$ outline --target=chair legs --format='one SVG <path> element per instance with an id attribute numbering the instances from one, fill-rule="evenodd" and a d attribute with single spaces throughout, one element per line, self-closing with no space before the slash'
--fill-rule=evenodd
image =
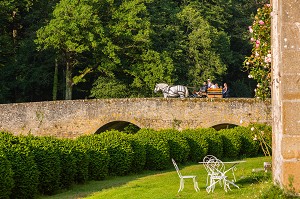
<path id="1" fill-rule="evenodd" d="M 218 182 L 221 183 L 221 188 L 222 186 L 222 184 L 223 184 L 224 188 L 225 192 L 228 192 L 226 191 L 231 190 L 230 185 L 230 184 L 234 186 L 239 189 L 240 189 L 238 185 L 235 184 L 229 180 L 228 181 L 225 177 L 224 179 L 212 179 L 210 180 L 210 184 L 206 189 L 207 192 L 209 193 L 214 191 L 215 187 L 215 186 Z M 222 183 L 222 180 L 224 182 Z"/>
<path id="2" fill-rule="evenodd" d="M 196 191 L 197 192 L 200 190 L 198 186 L 198 183 L 196 177 L 193 177 L 194 188 Z M 180 186 L 178 192 L 182 191 L 184 188 L 184 178 L 180 178 Z"/>
<path id="3" fill-rule="evenodd" d="M 180 186 L 178 192 L 182 191 L 184 187 L 184 179 L 182 177 L 180 180 Z"/>
<path id="4" fill-rule="evenodd" d="M 210 184 L 206 189 L 207 193 L 213 192 L 215 188 L 215 184 L 218 183 L 219 179 L 218 181 L 214 180 L 216 179 L 210 178 Z"/>
<path id="5" fill-rule="evenodd" d="M 197 178 L 193 178 L 194 186 L 194 190 L 195 188 L 196 192 L 200 191 L 199 186 L 198 188 L 198 183 L 196 179 Z"/>

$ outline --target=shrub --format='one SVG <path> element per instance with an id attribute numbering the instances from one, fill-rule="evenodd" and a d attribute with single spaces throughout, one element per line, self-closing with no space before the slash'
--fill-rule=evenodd
<path id="1" fill-rule="evenodd" d="M 264 190 L 260 192 L 260 197 L 258 198 L 263 199 L 274 199 L 279 198 L 286 199 L 299 198 L 299 196 L 294 196 L 286 194 L 283 189 L 282 190 L 279 186 L 275 185 L 272 184 L 269 188 Z"/>
<path id="2" fill-rule="evenodd" d="M 182 134 L 186 139 L 188 143 L 190 148 L 189 157 L 190 160 L 198 162 L 198 161 L 202 161 L 202 160 L 206 154 L 207 156 L 208 148 L 208 144 L 207 142 L 201 134 L 199 130 L 200 129 L 187 129 L 182 131 Z"/>
<path id="3" fill-rule="evenodd" d="M 84 146 L 89 159 L 88 164 L 88 176 L 89 180 L 101 180 L 108 176 L 108 167 L 110 159 L 109 153 L 108 152 L 104 146 L 102 145 L 102 141 L 98 139 L 99 138 L 93 135 L 88 135 L 90 136 L 83 136 L 79 138 L 78 137 L 78 141 L 82 143 Z"/>
<path id="4" fill-rule="evenodd" d="M 110 157 L 109 167 L 109 173 L 113 175 L 124 175 L 128 173 L 130 171 L 132 163 L 133 157 L 133 150 L 131 146 L 130 142 L 127 137 L 127 134 L 114 130 L 110 131 L 107 131 L 103 133 L 96 135 L 94 135 L 104 148 L 106 148 L 108 152 Z"/>
<path id="5" fill-rule="evenodd" d="M 259 144 L 257 141 L 253 140 L 254 136 L 253 132 L 250 129 L 250 127 L 245 127 L 239 126 L 234 128 L 241 136 L 242 143 L 241 144 L 240 156 L 249 157 L 254 157 L 258 155 L 259 148 Z"/>
<path id="6" fill-rule="evenodd" d="M 1 172 L 0 179 L 0 198 L 7 199 L 8 199 L 10 195 L 14 184 L 12 167 L 10 162 L 5 155 L 2 149 L 0 149 L 0 174 Z"/>
<path id="7" fill-rule="evenodd" d="M 272 154 L 272 127 L 268 125 L 264 124 L 252 124 L 248 127 L 253 131 L 254 137 L 255 137 L 257 142 L 260 144 L 259 153 L 259 154 L 263 154 L 266 156 L 271 156 Z"/>
<path id="8" fill-rule="evenodd" d="M 13 177 L 14 185 L 11 191 L 10 198 L 21 199 L 26 198 L 30 199 L 35 197 L 38 192 L 38 171 L 37 166 L 34 160 L 34 157 L 30 150 L 30 149 L 22 139 L 12 135 L 8 133 L 1 133 L 0 136 L 1 136 L 0 140 L 0 146 L 4 152 L 7 158 L 10 162 L 13 173 Z"/>
<path id="9" fill-rule="evenodd" d="M 190 149 L 189 145 L 187 141 L 183 135 L 177 130 L 173 129 L 164 129 L 166 130 L 162 130 L 158 131 L 158 132 L 162 138 L 166 139 L 168 143 L 170 151 L 170 157 L 174 158 L 177 162 L 179 162 L 183 163 L 187 161 L 189 155 Z"/>
<path id="10" fill-rule="evenodd" d="M 34 158 L 39 172 L 39 183 L 38 188 L 40 193 L 50 195 L 54 193 L 59 190 L 60 184 L 61 165 L 59 153 L 58 142 L 56 138 L 50 137 L 38 137 L 28 136 L 28 140 L 29 138 L 31 142 L 27 142 L 30 144 L 32 153 L 34 154 Z"/>
<path id="11" fill-rule="evenodd" d="M 72 153 L 75 158 L 76 162 L 76 171 L 74 180 L 76 184 L 77 183 L 82 184 L 86 182 L 89 178 L 89 155 L 88 150 L 85 144 L 81 142 L 77 141 L 75 142 L 74 143 L 74 148 L 72 149 Z"/>
<path id="12" fill-rule="evenodd" d="M 146 150 L 144 144 L 134 136 L 132 135 L 128 135 L 128 138 L 133 150 L 133 157 L 132 161 L 131 170 L 133 172 L 138 172 L 143 170 L 145 166 L 146 160 Z"/>
<path id="13" fill-rule="evenodd" d="M 223 129 L 218 132 L 221 136 L 223 141 L 223 156 L 225 157 L 232 158 L 236 158 L 239 156 L 242 143 L 242 135 L 235 129 Z"/>
<path id="14" fill-rule="evenodd" d="M 167 168 L 169 164 L 170 160 L 170 151 L 169 147 L 168 142 L 164 139 L 155 131 L 151 129 L 140 129 L 134 136 L 139 140 L 145 144 L 146 152 L 146 162 L 145 167 L 146 169 L 155 170 L 162 170 Z"/>
<path id="15" fill-rule="evenodd" d="M 73 151 L 74 145 L 74 141 L 69 139 L 60 139 L 62 140 L 58 140 L 59 150 L 57 151 L 59 155 L 60 159 L 60 165 L 61 169 L 60 176 L 60 187 L 61 189 L 70 188 L 72 184 L 76 183 L 75 182 L 76 166 L 76 160 L 72 151 Z"/>
<path id="16" fill-rule="evenodd" d="M 223 155 L 223 141 L 221 136 L 215 129 L 211 128 L 204 128 L 200 129 L 197 129 L 197 130 L 202 137 L 207 141 L 208 145 L 208 150 L 207 154 L 216 156 L 217 158 L 221 158 Z"/>

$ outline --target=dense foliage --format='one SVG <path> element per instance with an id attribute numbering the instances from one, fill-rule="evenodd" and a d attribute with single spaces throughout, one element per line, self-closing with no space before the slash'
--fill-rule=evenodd
<path id="1" fill-rule="evenodd" d="M 0 151 L 0 163 L 1 161 L 0 168 L 0 174 L 1 172 L 0 179 L 0 186 L 1 198 L 9 198 L 12 189 L 14 184 L 13 177 L 13 172 L 10 161 L 7 159 L 5 154 L 1 149 Z"/>
<path id="2" fill-rule="evenodd" d="M 90 180 L 99 180 L 103 179 L 108 176 L 108 167 L 110 159 L 110 156 L 107 150 L 103 147 L 101 139 L 99 141 L 99 138 L 95 136 L 83 136 L 78 139 L 77 140 L 78 144 L 84 146 L 85 152 L 88 156 L 88 168 L 87 166 L 88 178 Z"/>
<path id="3" fill-rule="evenodd" d="M 45 194 L 49 194 L 49 195 L 53 194 L 58 190 L 60 186 L 61 164 L 59 153 L 58 154 L 59 148 L 56 139 L 49 137 L 36 137 L 30 136 L 26 138 L 29 139 L 28 144 L 33 155 L 34 156 L 34 160 L 37 166 L 37 169 L 39 173 L 39 181 L 38 188 L 39 192 Z"/>
<path id="4" fill-rule="evenodd" d="M 168 141 L 160 134 L 156 131 L 151 129 L 142 129 L 137 133 L 135 134 L 139 140 L 144 143 L 146 151 L 146 161 L 145 165 L 146 169 L 153 170 L 162 170 L 167 168 L 168 167 L 168 163 L 170 159 L 170 146 L 168 145 Z"/>
<path id="5" fill-rule="evenodd" d="M 272 136 L 271 133 L 271 127 L 263 124 L 253 124 L 247 127 L 238 127 L 217 131 L 211 128 L 205 129 L 187 129 L 183 131 L 179 131 L 174 129 L 167 129 L 158 131 L 151 129 L 141 129 L 135 134 L 130 133 L 128 134 L 114 130 L 109 131 L 99 134 L 82 136 L 74 140 L 53 138 L 55 137 L 15 136 L 9 133 L 3 132 L 0 133 L 0 167 L 1 173 L 0 180 L 0 198 L 36 198 L 37 194 L 43 194 L 52 195 L 63 189 L 67 189 L 76 183 L 85 183 L 90 180 L 102 180 L 109 176 L 120 175 L 124 175 L 135 172 L 140 172 L 144 170 L 163 170 L 171 167 L 171 158 L 173 158 L 179 163 L 183 163 L 188 161 L 197 162 L 202 160 L 205 155 L 209 154 L 214 155 L 221 159 L 226 158 L 236 159 L 242 157 L 251 157 L 259 155 L 266 155 L 263 150 L 259 150 L 261 141 L 254 139 L 260 133 L 265 142 L 270 144 Z"/>
<path id="6" fill-rule="evenodd" d="M 8 160 L 10 161 L 13 174 L 13 186 L 9 198 L 15 198 L 19 199 L 24 198 L 34 198 L 38 192 L 39 178 L 39 173 L 36 161 L 35 162 L 35 157 L 31 150 L 29 145 L 25 142 L 18 138 L 8 133 L 0 133 L 0 150 L 3 150 Z M 10 173 L 5 174 L 0 174 L 5 176 L 12 174 Z M 7 183 L 11 183 L 9 178 Z M 2 193 L 6 194 L 6 190 Z M 2 165 L 2 161 L 0 164 Z"/>
<path id="7" fill-rule="evenodd" d="M 249 72 L 249 78 L 254 78 L 257 82 L 257 86 L 255 90 L 255 96 L 263 99 L 271 97 L 271 13 L 272 9 L 270 4 L 266 4 L 261 8 L 258 9 L 252 26 L 249 26 L 249 31 L 251 35 L 251 42 L 253 43 L 253 47 L 251 56 L 247 57 L 244 63 L 246 68 Z"/>
<path id="8" fill-rule="evenodd" d="M 202 160 L 208 152 L 208 144 L 201 133 L 201 129 L 187 129 L 182 131 L 182 134 L 186 139 L 190 147 L 189 160 L 197 162 L 202 161 Z"/>
<path id="9" fill-rule="evenodd" d="M 231 158 L 235 158 L 239 157 L 242 145 L 242 140 L 241 138 L 242 134 L 237 131 L 233 130 L 227 131 L 229 130 L 223 129 L 218 132 L 219 134 L 220 132 L 223 142 L 223 156 L 226 157 Z"/>
<path id="10" fill-rule="evenodd" d="M 96 0 L 84 0 L 80 1 L 64 0 L 21 0 L 17 1 L 1 0 L 0 5 L 1 28 L 0 33 L 0 103 L 23 102 L 62 99 L 97 98 L 128 97 L 152 97 L 155 83 L 162 82 L 187 85 L 191 89 L 199 88 L 204 80 L 210 78 L 220 84 L 225 81 L 231 84 L 236 96 L 251 96 L 252 81 L 247 78 L 247 74 L 242 71 L 244 57 L 251 53 L 251 46 L 247 40 L 245 26 L 251 23 L 251 15 L 255 14 L 259 5 L 255 1 L 241 0 L 192 0 L 184 1 L 170 0 L 128 0 L 124 1 Z"/>

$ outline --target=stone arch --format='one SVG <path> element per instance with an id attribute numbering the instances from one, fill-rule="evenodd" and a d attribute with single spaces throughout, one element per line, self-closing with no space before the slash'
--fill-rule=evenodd
<path id="1" fill-rule="evenodd" d="M 220 123 L 222 124 L 218 124 L 213 126 L 210 126 L 216 130 L 226 129 L 233 128 L 239 126 L 239 125 L 228 123 Z"/>
<path id="2" fill-rule="evenodd" d="M 115 121 L 112 121 L 107 123 L 103 125 L 99 128 L 98 127 L 97 131 L 94 133 L 97 134 L 107 131 L 105 130 L 110 130 L 114 129 L 117 130 L 122 131 L 127 127 L 130 125 L 131 125 L 139 129 L 142 128 L 137 125 L 131 122 L 119 120 Z"/>
<path id="3" fill-rule="evenodd" d="M 225 125 L 229 124 L 227 125 L 240 126 L 248 126 L 248 124 L 244 122 L 241 123 L 240 121 L 212 121 L 207 123 L 207 127 L 211 127 L 213 128 L 220 125 Z"/>

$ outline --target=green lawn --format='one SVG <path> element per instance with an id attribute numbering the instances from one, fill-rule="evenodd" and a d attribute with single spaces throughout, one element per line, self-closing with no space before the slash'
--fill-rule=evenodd
<path id="1" fill-rule="evenodd" d="M 262 168 L 265 161 L 271 161 L 271 157 L 259 157 L 255 158 L 247 158 L 245 163 L 239 164 L 235 173 L 237 180 L 236 184 L 241 188 L 239 189 L 232 187 L 232 191 L 226 192 L 218 185 L 213 193 L 208 194 L 205 189 L 206 179 L 206 172 L 202 164 L 178 165 L 183 175 L 197 175 L 200 191 L 196 192 L 193 188 L 193 183 L 191 179 L 185 180 L 185 187 L 183 191 L 179 193 L 177 193 L 179 186 L 179 178 L 173 166 L 169 170 L 157 172 L 153 171 L 146 171 L 142 174 L 119 177 L 111 177 L 103 181 L 92 181 L 83 185 L 75 185 L 69 190 L 53 196 L 41 196 L 40 199 L 77 199 L 81 198 L 90 199 L 167 199 L 175 199 L 218 198 L 258 198 L 262 190 L 270 187 L 272 183 L 269 177 L 271 175 L 263 172 L 253 173 L 252 169 Z"/>

